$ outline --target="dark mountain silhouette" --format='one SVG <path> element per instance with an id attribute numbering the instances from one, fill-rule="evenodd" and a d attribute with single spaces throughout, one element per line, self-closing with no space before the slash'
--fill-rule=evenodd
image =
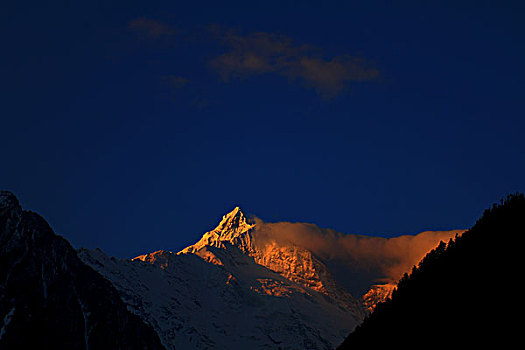
<path id="1" fill-rule="evenodd" d="M 43 218 L 34 213 L 22 210 L 16 198 L 10 192 L 0 191 L 0 349 L 164 349 L 158 335 L 137 316 L 128 311 L 114 287 L 105 279 L 91 268 L 83 264 L 78 257 L 76 252 L 66 240 L 55 234 Z"/>
<path id="2" fill-rule="evenodd" d="M 338 350 L 351 349 L 375 349 L 385 346 L 398 346 L 402 348 L 456 348 L 463 345 L 469 348 L 480 343 L 494 348 L 512 348 L 518 337 L 517 329 L 520 324 L 523 304 L 519 280 L 518 268 L 522 266 L 520 253 L 524 250 L 521 245 L 525 231 L 525 198 L 522 193 L 506 197 L 505 201 L 486 210 L 473 227 L 461 236 L 450 240 L 448 244 L 442 243 L 425 257 L 410 275 L 406 274 L 400 281 L 390 300 L 379 304 L 371 315 L 350 334 Z"/>

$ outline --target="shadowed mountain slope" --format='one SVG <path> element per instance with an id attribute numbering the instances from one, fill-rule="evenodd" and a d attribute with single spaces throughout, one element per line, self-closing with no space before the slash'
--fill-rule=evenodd
<path id="1" fill-rule="evenodd" d="M 34 213 L 22 210 L 16 198 L 10 192 L 0 191 L 0 349 L 164 349 L 157 334 L 137 316 L 129 312 L 112 285 L 95 271 L 81 262 L 76 252 L 66 240 L 55 234 L 43 218 Z"/>

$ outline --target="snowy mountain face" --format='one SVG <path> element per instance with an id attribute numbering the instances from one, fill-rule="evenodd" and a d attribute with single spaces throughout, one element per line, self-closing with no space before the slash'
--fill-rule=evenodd
<path id="1" fill-rule="evenodd" d="M 333 298 L 347 307 L 355 311 L 359 310 L 361 305 L 346 291 L 337 284 L 324 264 L 315 257 L 309 250 L 293 244 L 283 244 L 265 239 L 261 242 L 253 224 L 248 224 L 242 211 L 237 207 L 232 212 L 225 216 L 216 229 L 205 234 L 199 242 L 181 251 L 182 254 L 193 253 L 210 262 L 220 262 L 213 259 L 214 254 L 210 254 L 208 247 L 217 247 L 225 249 L 230 245 L 238 248 L 244 254 L 252 258 L 258 264 L 264 266 L 291 281 L 301 286 Z"/>
<path id="2" fill-rule="evenodd" d="M 110 258 L 101 251 L 82 249 L 77 253 L 82 260 L 112 282 L 130 311 L 138 315 L 156 330 L 167 349 L 245 349 L 249 348 L 294 349 L 332 349 L 339 345 L 351 330 L 361 322 L 369 311 L 392 292 L 394 284 L 387 282 L 378 285 L 377 280 L 384 277 L 378 264 L 363 264 L 352 261 L 343 268 L 333 268 L 340 262 L 337 255 L 323 253 L 314 242 L 311 246 L 292 239 L 284 240 L 276 236 L 286 233 L 277 225 L 276 235 L 270 235 L 261 224 L 249 222 L 238 207 L 226 215 L 215 229 L 204 234 L 198 242 L 176 253 L 161 250 L 129 260 Z M 382 238 L 375 240 L 355 236 L 351 238 L 360 249 L 368 252 L 365 260 L 386 261 L 387 270 L 397 266 L 388 254 L 389 240 Z M 364 299 L 356 298 L 335 279 L 331 271 L 337 271 L 338 278 L 358 276 L 362 281 L 359 285 L 365 292 Z M 324 242 L 330 238 L 339 245 L 348 245 L 346 237 L 324 232 L 314 234 Z M 392 243 L 396 247 L 412 244 L 417 240 L 400 238 Z"/>
<path id="3" fill-rule="evenodd" d="M 97 270 L 114 284 L 131 311 L 139 315 L 156 329 L 167 349 L 245 349 L 249 348 L 316 349 L 333 349 L 364 318 L 365 312 L 362 303 L 338 286 L 322 263 L 306 250 L 298 247 L 278 247 L 264 244 L 264 249 L 259 249 L 254 236 L 254 225 L 247 222 L 242 212 L 238 208 L 225 216 L 217 228 L 205 234 L 200 241 L 177 254 L 164 251 L 143 255 L 131 260 L 118 260 L 110 258 L 100 251 L 79 250 L 79 255 L 84 262 Z"/>

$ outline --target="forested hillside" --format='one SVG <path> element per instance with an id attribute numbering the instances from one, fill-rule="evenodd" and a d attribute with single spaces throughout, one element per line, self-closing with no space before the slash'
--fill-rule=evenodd
<path id="1" fill-rule="evenodd" d="M 427 255 L 412 271 L 401 279 L 390 300 L 378 305 L 374 312 L 351 334 L 338 349 L 374 349 L 384 346 L 399 346 L 403 348 L 419 348 L 482 344 L 505 348 L 517 339 L 517 331 L 522 315 L 523 297 L 519 288 L 522 242 L 525 231 L 525 198 L 523 194 L 515 194 L 486 210 L 473 227 L 461 236 L 441 244 Z"/>

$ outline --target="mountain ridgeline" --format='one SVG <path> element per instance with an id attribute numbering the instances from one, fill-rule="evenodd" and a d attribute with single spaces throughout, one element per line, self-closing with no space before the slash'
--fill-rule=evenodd
<path id="1" fill-rule="evenodd" d="M 247 218 L 238 206 L 223 217 L 216 228 L 206 233 L 194 244 L 176 253 L 164 250 L 144 254 L 132 259 L 118 259 L 109 256 L 99 249 L 75 249 L 62 237 L 55 235 L 44 219 L 34 213 L 22 210 L 16 198 L 10 192 L 0 191 L 0 348 L 95 349 L 316 349 L 331 350 L 342 344 L 341 349 L 374 348 L 396 344 L 427 344 L 432 337 L 449 341 L 449 334 L 476 337 L 465 330 L 472 325 L 489 335 L 509 319 L 500 317 L 522 300 L 519 294 L 508 292 L 514 287 L 512 277 L 502 277 L 502 272 L 512 271 L 516 267 L 513 241 L 523 232 L 524 200 L 522 195 L 511 196 L 505 202 L 488 210 L 471 230 L 431 231 L 388 238 L 346 234 L 304 223 L 268 223 L 256 218 Z"/>
<path id="2" fill-rule="evenodd" d="M 82 260 L 112 282 L 131 310 L 154 327 L 168 349 L 333 349 L 366 315 L 360 301 L 338 285 L 321 261 L 304 248 L 292 245 L 274 245 L 260 242 L 254 223 L 250 223 L 238 207 L 226 214 L 216 228 L 204 234 L 198 242 L 177 253 L 159 251 L 139 256 L 131 260 L 117 260 L 109 257 L 99 250 L 80 249 L 79 255 Z"/>
<path id="3" fill-rule="evenodd" d="M 55 235 L 44 219 L 34 213 L 22 210 L 16 198 L 10 192 L 0 191 L 0 349 L 164 349 L 156 332 L 137 316 L 128 311 L 112 284 L 91 268 L 81 262 L 76 252 L 66 240 L 59 236 Z"/>
<path id="4" fill-rule="evenodd" d="M 511 348 L 520 343 L 518 328 L 523 302 L 517 283 L 522 264 L 521 255 L 523 237 L 525 233 L 525 198 L 523 194 L 515 194 L 486 210 L 482 216 L 471 229 L 447 243 L 442 243 L 425 256 L 418 266 L 400 280 L 390 299 L 378 305 L 370 316 L 350 334 L 338 350 L 357 349 L 372 349 L 396 346 L 403 348 L 456 348 L 460 346 L 471 348 L 481 344 L 498 348 Z"/>

